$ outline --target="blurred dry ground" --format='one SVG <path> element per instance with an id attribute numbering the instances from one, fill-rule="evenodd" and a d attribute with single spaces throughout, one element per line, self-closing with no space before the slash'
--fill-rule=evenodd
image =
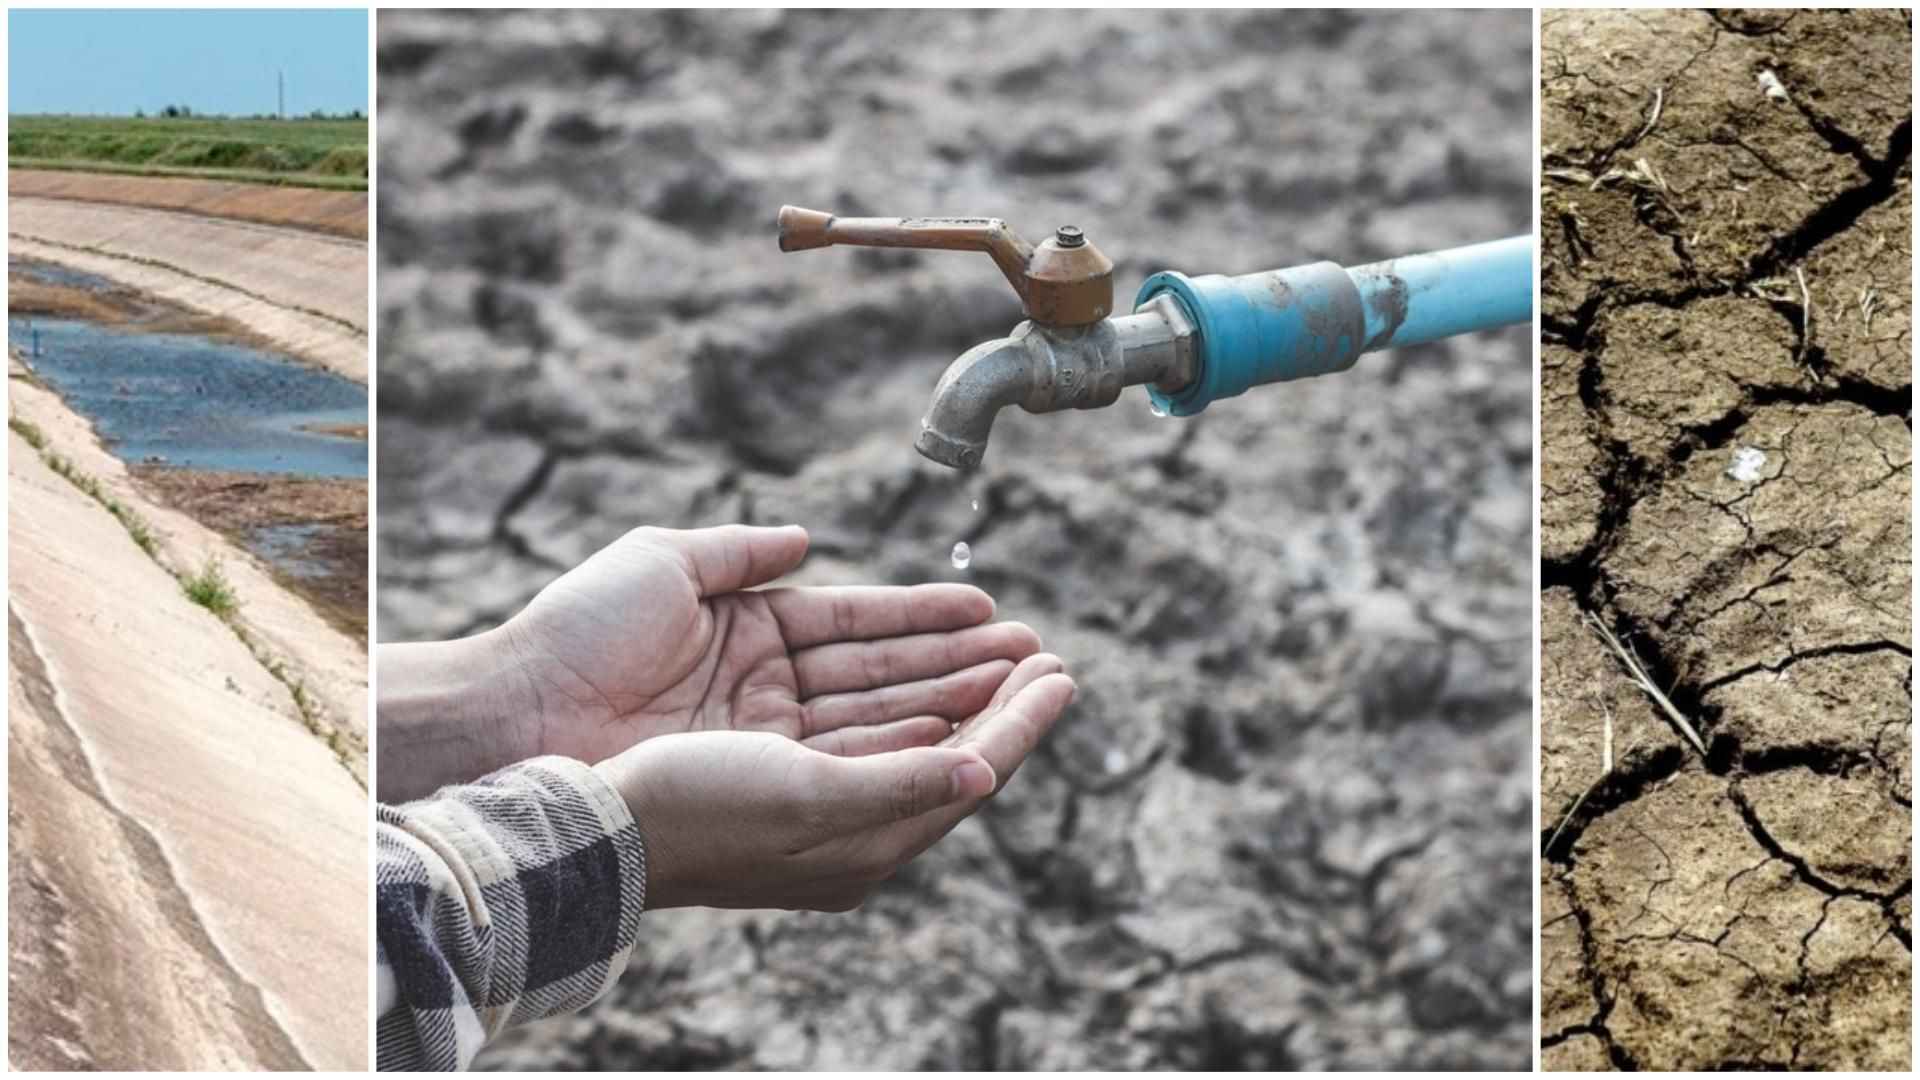
<path id="1" fill-rule="evenodd" d="M 1083 689 L 1068 718 L 1005 794 L 848 916 L 682 910 L 651 915 L 627 979 L 587 1013 L 518 1031 L 481 1059 L 490 1068 L 764 1068 L 1527 1067 L 1531 1050 L 1531 348 L 1522 328 L 1370 357 L 1340 377 L 1267 388 L 1182 421 L 1153 418 L 1137 390 L 1102 412 L 1002 416 L 985 473 L 970 481 L 919 459 L 910 446 L 933 383 L 955 355 L 1018 321 L 1016 298 L 979 255 L 841 250 L 778 254 L 772 218 L 783 202 L 852 214 L 999 214 L 1031 237 L 1072 222 L 1116 259 L 1119 296 L 1156 270 L 1242 273 L 1331 257 L 1349 264 L 1523 233 L 1531 217 L 1531 32 L 1528 12 L 541 13 L 380 13 L 379 632 L 388 641 L 460 634 L 501 621 L 553 576 L 632 526 L 800 521 L 815 538 L 802 581 L 975 581 L 1067 658 Z M 973 545 L 970 569 L 948 565 L 958 539 Z"/>

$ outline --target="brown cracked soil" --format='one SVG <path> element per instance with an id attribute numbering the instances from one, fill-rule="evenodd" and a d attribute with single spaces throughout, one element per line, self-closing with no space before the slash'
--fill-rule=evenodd
<path id="1" fill-rule="evenodd" d="M 1911 543 L 1910 14 L 1898 12 L 1551 12 L 1543 20 L 1542 368 L 1541 1025 L 1544 1069 L 1743 1067 L 1900 1070 L 1910 1066 Z M 1702 734 L 1708 752 L 1698 754 L 1587 621 L 1590 615 L 1628 644 L 1654 683 Z"/>

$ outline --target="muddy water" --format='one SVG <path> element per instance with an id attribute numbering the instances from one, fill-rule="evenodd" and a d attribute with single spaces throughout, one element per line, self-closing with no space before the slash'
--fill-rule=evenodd
<path id="1" fill-rule="evenodd" d="M 327 539 L 340 530 L 338 526 L 321 523 L 258 525 L 245 531 L 244 540 L 249 549 L 272 562 L 283 571 L 296 578 L 312 581 L 324 580 L 333 570 L 323 561 L 309 554 L 319 542 Z"/>
<path id="2" fill-rule="evenodd" d="M 9 342 L 25 351 L 37 372 L 78 412 L 90 419 L 111 450 L 130 464 L 165 464 L 178 467 L 362 478 L 366 477 L 366 443 L 312 429 L 317 426 L 367 423 L 367 390 L 354 382 L 248 346 L 218 342 L 192 335 L 120 333 L 79 320 L 10 318 Z"/>

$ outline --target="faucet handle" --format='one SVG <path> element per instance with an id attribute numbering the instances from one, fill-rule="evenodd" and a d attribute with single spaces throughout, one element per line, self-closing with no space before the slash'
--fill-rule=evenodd
<path id="1" fill-rule="evenodd" d="M 1098 322 L 1112 312 L 1112 263 L 1074 227 L 1064 227 L 1037 247 L 1028 243 L 1001 219 L 976 217 L 860 218 L 843 217 L 785 205 L 778 215 L 779 248 L 784 252 L 806 250 L 839 244 L 865 246 L 987 252 L 1013 286 L 1034 322 L 1049 325 L 1083 325 Z"/>

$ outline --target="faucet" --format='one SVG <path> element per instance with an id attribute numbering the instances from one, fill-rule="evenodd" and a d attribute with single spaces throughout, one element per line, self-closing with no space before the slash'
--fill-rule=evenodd
<path id="1" fill-rule="evenodd" d="M 1144 385 L 1156 411 L 1175 416 L 1193 416 L 1215 400 L 1244 393 L 1253 386 L 1347 370 L 1361 354 L 1531 320 L 1533 301 L 1533 240 L 1528 235 L 1347 269 L 1328 261 L 1234 277 L 1160 272 L 1141 285 L 1131 314 L 1113 315 L 1113 264 L 1074 226 L 1063 226 L 1039 245 L 1031 245 L 998 218 L 849 218 L 788 206 L 778 216 L 779 250 L 791 252 L 838 244 L 986 252 L 1020 296 L 1026 318 L 1006 337 L 980 343 L 955 360 L 936 385 L 915 446 L 928 459 L 966 472 L 981 467 L 997 412 L 1013 404 L 1033 413 L 1105 407 L 1117 401 L 1126 386 Z"/>

